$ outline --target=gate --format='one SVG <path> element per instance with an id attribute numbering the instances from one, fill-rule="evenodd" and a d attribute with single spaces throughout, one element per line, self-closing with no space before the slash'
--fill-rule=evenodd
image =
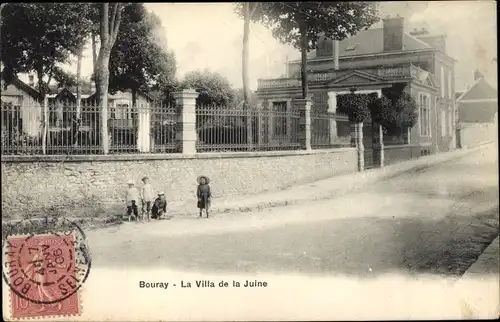
<path id="1" fill-rule="evenodd" d="M 373 131 L 374 133 L 372 122 L 370 121 L 365 121 L 363 124 L 363 134 L 364 156 L 364 168 L 366 169 L 370 169 L 374 167 L 374 148 L 373 137 L 374 139 Z"/>
<path id="2" fill-rule="evenodd" d="M 454 148 L 462 148 L 461 141 L 461 131 L 462 130 L 458 129 L 456 131 L 456 147 Z"/>

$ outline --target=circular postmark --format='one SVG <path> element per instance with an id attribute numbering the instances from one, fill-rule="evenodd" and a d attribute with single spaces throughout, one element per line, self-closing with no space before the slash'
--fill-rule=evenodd
<path id="1" fill-rule="evenodd" d="M 25 220 L 12 223 L 4 223 L 2 227 L 2 250 L 3 278 L 15 294 L 28 301 L 39 304 L 51 304 L 63 301 L 77 292 L 86 280 L 90 272 L 91 264 L 90 252 L 84 232 L 75 222 L 62 218 L 47 218 L 40 220 Z"/>

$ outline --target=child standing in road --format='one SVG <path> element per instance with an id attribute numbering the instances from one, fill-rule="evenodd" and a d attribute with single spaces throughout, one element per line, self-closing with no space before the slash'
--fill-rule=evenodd
<path id="1" fill-rule="evenodd" d="M 138 219 L 138 207 L 137 207 L 140 197 L 139 191 L 138 190 L 135 186 L 134 180 L 130 180 L 127 182 L 128 186 L 128 187 L 126 195 L 127 215 L 129 216 L 129 222 L 133 219 Z M 133 212 L 133 217 L 132 215 Z"/>
<path id="2" fill-rule="evenodd" d="M 149 222 L 150 217 L 150 213 L 152 205 L 154 198 L 151 185 L 149 182 L 149 178 L 146 176 L 141 179 L 144 184 L 141 190 L 142 207 L 142 211 L 143 215 L 146 215 Z"/>
<path id="3" fill-rule="evenodd" d="M 210 181 L 208 177 L 204 176 L 199 176 L 197 179 L 198 184 L 197 191 L 197 208 L 198 206 L 200 212 L 199 214 L 199 218 L 202 218 L 202 210 L 205 209 L 207 219 L 209 216 L 209 211 L 211 200 L 211 190 L 209 184 Z"/>

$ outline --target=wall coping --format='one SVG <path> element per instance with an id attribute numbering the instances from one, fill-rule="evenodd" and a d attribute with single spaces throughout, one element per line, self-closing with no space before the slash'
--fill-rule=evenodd
<path id="1" fill-rule="evenodd" d="M 277 151 L 251 152 L 218 152 L 198 153 L 191 155 L 184 155 L 180 153 L 172 154 L 132 154 L 110 155 L 40 155 L 36 156 L 32 155 L 1 155 L 1 163 L 18 163 L 41 162 L 77 162 L 114 161 L 136 161 L 159 160 L 179 160 L 202 159 L 216 159 L 239 158 L 279 157 L 290 156 L 313 155 L 335 153 L 342 153 L 356 151 L 356 147 L 347 147 L 343 148 L 326 149 L 308 150 Z"/>
<path id="2" fill-rule="evenodd" d="M 411 144 L 393 145 L 385 145 L 384 143 L 384 149 L 393 149 L 408 148 L 421 147 L 421 145 L 415 144 Z"/>

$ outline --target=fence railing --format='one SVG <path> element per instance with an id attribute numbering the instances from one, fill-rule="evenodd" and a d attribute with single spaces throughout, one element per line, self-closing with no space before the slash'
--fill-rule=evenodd
<path id="1" fill-rule="evenodd" d="M 347 114 L 337 113 L 317 112 L 311 111 L 311 145 L 312 149 L 316 149 L 340 147 L 346 147 L 351 145 L 351 131 Z"/>
<path id="2" fill-rule="evenodd" d="M 104 153 L 102 138 L 107 137 L 110 154 L 171 153 L 182 153 L 183 126 L 180 108 L 172 105 L 152 104 L 147 106 L 133 107 L 126 105 L 113 105 L 108 108 L 107 126 L 108 134 L 102 136 L 102 112 L 100 107 L 83 104 L 77 107 L 74 102 L 56 103 L 45 106 L 37 103 L 16 105 L 2 103 L 1 126 L 2 124 L 1 149 L 3 155 L 91 155 Z M 284 104 L 270 109 L 256 109 L 229 108 L 224 106 L 200 106 L 195 108 L 196 120 L 196 152 L 255 151 L 294 150 L 304 148 L 299 136 L 301 115 L 295 107 Z M 311 117 L 311 147 L 316 148 L 332 148 L 350 145 L 350 129 L 348 120 L 346 115 L 312 112 Z"/>
<path id="3" fill-rule="evenodd" d="M 245 151 L 256 151 L 289 150 L 300 149 L 300 144 L 298 139 L 299 123 L 299 113 L 295 110 L 284 111 L 260 110 L 254 108 L 246 109 L 229 109 L 219 106 L 203 106 L 196 109 L 196 119 L 198 140 L 197 141 L 197 152 Z"/>

